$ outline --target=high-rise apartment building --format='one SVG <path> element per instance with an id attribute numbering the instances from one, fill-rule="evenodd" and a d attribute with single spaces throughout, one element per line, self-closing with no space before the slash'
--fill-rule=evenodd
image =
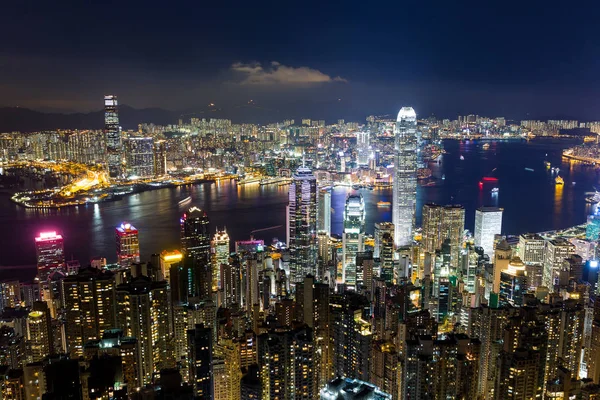
<path id="1" fill-rule="evenodd" d="M 357 274 L 356 257 L 357 253 L 364 251 L 365 208 L 364 201 L 362 195 L 351 195 L 347 197 L 344 213 L 344 230 L 342 240 L 342 263 L 341 280 L 338 272 L 338 282 L 344 283 L 350 287 L 356 287 Z"/>
<path id="2" fill-rule="evenodd" d="M 110 178 L 118 178 L 122 176 L 122 145 L 121 130 L 119 124 L 118 107 L 117 96 L 113 95 L 104 95 L 104 102 L 105 111 L 104 116 L 104 131 L 106 139 L 107 153 L 107 163 Z"/>
<path id="3" fill-rule="evenodd" d="M 423 206 L 422 217 L 422 237 L 423 251 L 433 253 L 439 250 L 446 239 L 450 239 L 451 253 L 451 264 L 454 268 L 458 267 L 460 251 L 463 240 L 465 215 L 464 207 L 457 205 L 452 205 L 442 206 L 430 203 Z"/>
<path id="4" fill-rule="evenodd" d="M 127 159 L 126 168 L 128 177 L 145 178 L 149 178 L 155 176 L 154 169 L 154 145 L 153 138 L 149 137 L 129 137 L 126 141 L 126 161 Z"/>
<path id="5" fill-rule="evenodd" d="M 418 144 L 417 129 L 417 117 L 415 112 L 412 107 L 403 107 L 398 114 L 397 120 L 394 131 L 395 139 L 395 154 L 394 169 L 395 173 L 393 185 L 393 203 L 392 222 L 395 228 L 394 241 L 396 246 L 407 246 L 412 244 L 413 240 L 413 236 L 412 232 L 415 216 L 417 177 L 416 173 L 417 167 L 417 148 Z"/>
<path id="6" fill-rule="evenodd" d="M 46 357 L 52 354 L 53 345 L 51 319 L 50 316 L 50 310 L 45 302 L 35 302 L 32 311 L 28 314 L 27 321 L 27 338 L 29 351 L 28 360 L 33 363 L 42 361 Z"/>
<path id="7" fill-rule="evenodd" d="M 128 223 L 123 223 L 115 229 L 117 256 L 117 263 L 123 267 L 127 267 L 134 263 L 139 263 L 140 261 L 139 241 L 138 230 L 132 225 Z"/>
<path id="8" fill-rule="evenodd" d="M 491 258 L 493 258 L 494 250 L 494 237 L 501 234 L 502 224 L 502 217 L 503 209 L 495 207 L 481 207 L 476 210 L 475 219 L 474 239 L 475 245 L 483 248 L 485 253 Z"/>
<path id="9" fill-rule="evenodd" d="M 83 346 L 90 340 L 100 339 L 105 330 L 114 328 L 116 324 L 115 278 L 113 273 L 108 271 L 94 268 L 79 269 L 78 275 L 69 275 L 63 281 L 65 301 L 65 322 L 66 340 L 71 357 L 76 358 L 83 355 Z"/>
<path id="10" fill-rule="evenodd" d="M 51 272 L 58 269 L 60 270 L 64 269 L 65 265 L 64 246 L 64 241 L 62 236 L 53 231 L 54 232 L 41 232 L 35 240 L 37 259 L 37 267 L 39 280 L 43 282 L 47 280 Z"/>
<path id="11" fill-rule="evenodd" d="M 295 173 L 289 188 L 289 203 L 287 209 L 288 246 L 290 250 L 290 279 L 293 284 L 303 281 L 304 277 L 309 274 L 316 275 L 318 249 L 317 240 L 317 185 L 315 176 L 309 168 L 300 167 Z"/>
<path id="12" fill-rule="evenodd" d="M 558 278 L 564 260 L 570 257 L 575 252 L 575 246 L 564 238 L 557 238 L 546 242 L 545 256 L 544 257 L 543 285 L 552 290 L 553 287 Z"/>

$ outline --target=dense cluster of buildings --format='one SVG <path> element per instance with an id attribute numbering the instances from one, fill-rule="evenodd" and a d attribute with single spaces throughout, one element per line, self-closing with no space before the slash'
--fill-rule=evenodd
<path id="1" fill-rule="evenodd" d="M 83 262 L 65 260 L 63 237 L 56 232 L 44 232 L 35 238 L 38 268 L 35 282 L 7 281 L 0 283 L 0 391 L 2 399 L 52 398 L 295 399 L 592 399 L 600 397 L 600 310 L 596 246 L 600 233 L 600 217 L 589 217 L 585 238 L 542 237 L 538 234 L 502 237 L 503 209 L 483 206 L 476 211 L 473 236 L 465 228 L 465 209 L 459 205 L 424 204 L 422 227 L 414 227 L 419 143 L 421 136 L 413 108 L 401 108 L 389 139 L 393 187 L 392 222 L 376 223 L 373 237 L 365 234 L 365 203 L 359 191 L 346 197 L 343 232 L 331 233 L 330 177 L 320 173 L 318 155 L 292 169 L 286 220 L 287 241 L 268 243 L 253 238 L 231 242 L 226 230 L 210 225 L 210 215 L 193 206 L 180 218 L 180 246 L 152 254 L 140 254 L 139 236 L 146 233 L 125 222 L 115 229 L 115 263 L 99 258 Z M 299 142 L 323 128 L 321 122 L 303 121 L 302 129 L 289 128 L 287 132 Z M 372 159 L 370 138 L 360 138 L 358 150 L 348 164 Z M 191 124 L 199 129 L 228 131 L 231 124 L 194 120 Z M 116 171 L 124 165 L 109 156 L 109 167 Z M 478 123 L 470 115 L 462 123 Z M 107 119 L 115 117 L 107 106 Z"/>

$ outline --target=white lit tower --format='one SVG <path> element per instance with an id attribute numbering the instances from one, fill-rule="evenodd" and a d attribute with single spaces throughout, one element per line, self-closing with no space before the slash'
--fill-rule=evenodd
<path id="1" fill-rule="evenodd" d="M 415 217 L 417 177 L 416 173 L 417 169 L 417 146 L 418 142 L 417 133 L 417 117 L 413 107 L 403 107 L 398 114 L 397 120 L 394 131 L 395 137 L 395 155 L 394 168 L 395 172 L 393 188 L 393 207 L 392 220 L 395 229 L 394 236 L 394 242 L 396 246 L 407 246 L 412 244 L 412 231 Z"/>
<path id="2" fill-rule="evenodd" d="M 294 284 L 303 281 L 307 274 L 316 275 L 318 255 L 317 234 L 317 186 L 316 179 L 311 170 L 305 167 L 299 167 L 294 176 L 289 188 L 289 204 L 287 210 L 288 244 L 290 251 L 290 281 Z"/>
<path id="3" fill-rule="evenodd" d="M 119 124 L 118 107 L 117 96 L 113 95 L 104 95 L 105 117 L 105 124 L 104 131 L 106 139 L 107 153 L 107 163 L 110 178 L 117 178 L 122 176 L 122 143 L 121 132 Z"/>
<path id="4" fill-rule="evenodd" d="M 362 195 L 351 195 L 347 197 L 344 213 L 344 220 L 342 270 L 342 282 L 351 287 L 355 287 L 357 277 L 356 256 L 358 252 L 364 251 L 364 237 L 365 215 L 365 207 Z"/>

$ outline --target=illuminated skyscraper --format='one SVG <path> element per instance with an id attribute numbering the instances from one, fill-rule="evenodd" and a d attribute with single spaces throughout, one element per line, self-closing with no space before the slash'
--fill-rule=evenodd
<path id="1" fill-rule="evenodd" d="M 464 207 L 457 205 L 452 205 L 442 206 L 430 203 L 423 206 L 422 218 L 423 236 L 422 242 L 424 251 L 432 253 L 440 249 L 446 239 L 450 239 L 451 253 L 451 264 L 454 268 L 458 267 L 458 263 L 460 250 L 463 240 L 465 213 Z"/>
<path id="2" fill-rule="evenodd" d="M 495 207 L 481 207 L 476 210 L 475 219 L 474 239 L 475 245 L 483 248 L 485 254 L 489 255 L 490 259 L 493 258 L 494 250 L 494 235 L 501 235 L 503 209 Z"/>
<path id="3" fill-rule="evenodd" d="M 117 263 L 123 267 L 127 267 L 131 264 L 140 262 L 139 242 L 138 231 L 134 226 L 128 223 L 123 223 L 116 228 Z"/>
<path id="4" fill-rule="evenodd" d="M 60 269 L 64 269 L 65 264 L 64 249 L 64 242 L 62 236 L 55 233 L 57 232 L 43 232 L 35 239 L 37 258 L 37 268 L 40 281 L 46 281 L 49 275 L 53 270 Z"/>
<path id="5" fill-rule="evenodd" d="M 217 288 L 222 288 L 221 279 L 221 265 L 227 265 L 230 254 L 230 239 L 225 228 L 221 231 L 217 230 L 211 243 L 211 252 L 213 276 L 213 291 L 217 291 Z"/>
<path id="6" fill-rule="evenodd" d="M 319 232 L 325 232 L 329 235 L 331 235 L 331 191 L 324 189 L 320 189 L 318 195 L 318 207 L 317 228 Z"/>
<path id="7" fill-rule="evenodd" d="M 29 343 L 29 353 L 28 358 L 30 362 L 37 362 L 41 361 L 52 353 L 53 346 L 51 324 L 50 312 L 46 303 L 44 302 L 35 302 L 33 309 L 29 314 L 27 320 L 27 339 Z"/>
<path id="8" fill-rule="evenodd" d="M 575 253 L 575 246 L 565 239 L 561 238 L 550 240 L 546 243 L 546 248 L 544 260 L 543 280 L 543 285 L 552 290 L 554 285 L 558 278 L 559 273 L 563 265 L 563 261 Z"/>
<path id="9" fill-rule="evenodd" d="M 70 355 L 75 358 L 83 355 L 83 345 L 89 341 L 101 338 L 103 331 L 116 327 L 116 314 L 115 281 L 114 274 L 108 271 L 94 268 L 84 268 L 76 275 L 69 275 L 63 281 L 65 301 L 65 323 L 66 339 Z"/>
<path id="10" fill-rule="evenodd" d="M 185 256 L 191 256 L 200 257 L 208 261 L 210 250 L 209 220 L 207 214 L 198 207 L 193 206 L 184 214 L 180 221 L 181 229 L 181 242 L 182 250 Z"/>
<path id="11" fill-rule="evenodd" d="M 360 131 L 356 133 L 357 141 L 357 151 L 358 155 L 357 160 L 357 164 L 360 166 L 365 166 L 369 164 L 369 160 L 370 150 L 369 148 L 370 144 L 370 131 Z"/>
<path id="12" fill-rule="evenodd" d="M 154 154 L 153 156 L 154 176 L 158 177 L 163 176 L 167 173 L 167 165 L 166 154 L 167 150 L 166 145 L 166 140 L 159 140 L 154 143 L 153 148 Z"/>
<path id="13" fill-rule="evenodd" d="M 287 210 L 288 244 L 290 251 L 290 278 L 292 283 L 302 282 L 305 276 L 309 274 L 316 275 L 318 249 L 317 240 L 317 186 L 316 179 L 311 170 L 301 166 L 293 176 L 293 180 L 289 188 L 289 204 Z"/>
<path id="14" fill-rule="evenodd" d="M 121 132 L 119 124 L 118 107 L 117 96 L 113 95 L 104 95 L 105 115 L 105 125 L 104 130 L 106 139 L 107 151 L 107 161 L 110 178 L 116 178 L 122 176 L 122 145 Z"/>
<path id="15" fill-rule="evenodd" d="M 358 252 L 364 252 L 364 239 L 365 213 L 364 201 L 362 195 L 352 195 L 347 197 L 344 213 L 343 249 L 341 278 L 340 282 L 345 283 L 349 286 L 355 287 L 357 277 L 356 256 Z"/>
<path id="16" fill-rule="evenodd" d="M 378 259 L 381 255 L 382 243 L 383 234 L 388 233 L 393 237 L 394 233 L 394 227 L 392 223 L 388 222 L 379 222 L 375 223 L 374 234 L 374 249 L 373 256 Z"/>
<path id="17" fill-rule="evenodd" d="M 416 173 L 417 167 L 417 117 L 413 107 L 403 107 L 399 112 L 395 126 L 394 132 L 395 136 L 395 156 L 394 167 L 395 173 L 393 187 L 393 204 L 392 221 L 395 227 L 394 240 L 396 246 L 407 246 L 413 243 L 412 231 L 415 217 L 416 197 L 417 177 Z"/>
<path id="18" fill-rule="evenodd" d="M 542 265 L 544 261 L 545 249 L 545 241 L 539 234 L 523 234 L 519 236 L 518 253 L 521 260 L 527 265 L 537 264 Z"/>
<path id="19" fill-rule="evenodd" d="M 126 140 L 127 154 L 126 152 L 127 166 L 127 175 L 130 177 L 148 178 L 154 176 L 154 145 L 152 137 L 131 137 Z"/>

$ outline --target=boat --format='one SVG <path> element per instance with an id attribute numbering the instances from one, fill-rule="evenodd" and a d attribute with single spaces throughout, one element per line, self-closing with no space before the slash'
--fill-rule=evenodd
<path id="1" fill-rule="evenodd" d="M 191 196 L 189 196 L 180 201 L 179 202 L 178 204 L 181 205 L 186 203 L 192 199 Z"/>
<path id="2" fill-rule="evenodd" d="M 530 172 L 534 172 L 534 169 L 526 167 L 525 169 L 524 167 L 525 170 Z"/>
<path id="3" fill-rule="evenodd" d="M 499 190 L 499 188 L 498 187 L 494 187 L 491 191 L 492 195 L 497 194 L 498 194 Z"/>
<path id="4" fill-rule="evenodd" d="M 462 154 L 460 157 L 461 162 L 463 159 L 464 161 L 464 157 Z"/>
<path id="5" fill-rule="evenodd" d="M 555 179 L 556 186 L 557 185 L 563 185 L 564 183 L 564 181 L 562 177 L 558 176 Z"/>
<path id="6" fill-rule="evenodd" d="M 482 147 L 484 150 L 490 149 L 488 148 L 490 147 L 489 143 L 484 143 Z"/>
<path id="7" fill-rule="evenodd" d="M 356 184 L 354 184 L 353 186 L 352 184 L 352 189 L 354 190 L 358 190 L 360 189 L 360 185 Z"/>
<path id="8" fill-rule="evenodd" d="M 594 204 L 600 203 L 600 193 L 596 191 L 594 195 L 586 197 L 585 200 L 587 203 Z"/>
<path id="9" fill-rule="evenodd" d="M 548 168 L 552 167 L 551 166 L 551 163 L 548 161 L 544 161 L 545 166 Z"/>
<path id="10" fill-rule="evenodd" d="M 443 174 L 441 179 L 443 180 L 447 179 L 445 177 L 445 174 Z"/>
<path id="11" fill-rule="evenodd" d="M 377 204 L 378 207 L 382 208 L 386 208 L 391 206 L 391 202 L 383 201 L 379 201 Z"/>

